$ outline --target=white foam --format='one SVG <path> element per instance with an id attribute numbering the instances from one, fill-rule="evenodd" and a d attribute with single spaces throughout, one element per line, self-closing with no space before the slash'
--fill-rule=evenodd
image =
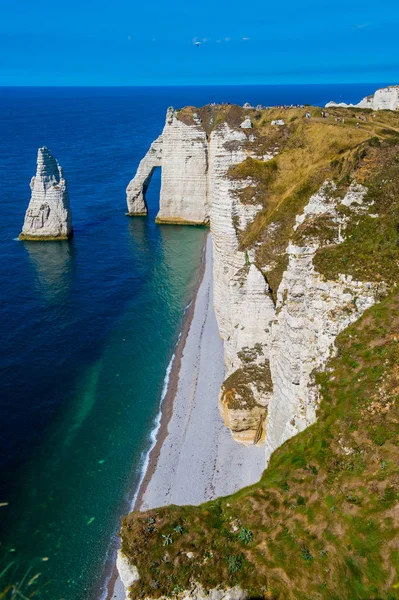
<path id="1" fill-rule="evenodd" d="M 174 352 L 166 370 L 158 413 L 155 418 L 153 427 L 150 434 L 150 448 L 145 452 L 143 452 L 141 460 L 141 472 L 139 482 L 131 503 L 131 510 L 133 510 L 139 491 L 148 468 L 150 455 L 157 442 L 157 436 L 161 425 L 162 409 L 162 404 L 167 392 L 174 359 L 175 359 L 175 354 Z M 178 340 L 181 336 L 180 332 Z"/>

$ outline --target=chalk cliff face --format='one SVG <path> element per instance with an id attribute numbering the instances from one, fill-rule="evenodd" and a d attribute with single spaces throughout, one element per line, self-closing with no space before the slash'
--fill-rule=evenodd
<path id="1" fill-rule="evenodd" d="M 126 557 L 119 548 L 117 555 L 117 559 L 116 564 L 120 579 L 122 583 L 127 591 L 139 578 L 138 569 L 133 565 L 131 565 L 127 557 Z M 128 599 L 128 595 L 125 597 Z"/>
<path id="2" fill-rule="evenodd" d="M 31 198 L 26 213 L 22 231 L 19 238 L 23 240 L 42 240 L 67 239 L 72 236 L 72 218 L 66 181 L 63 174 L 63 170 L 47 148 L 43 146 L 38 151 L 36 176 L 31 179 Z"/>
<path id="3" fill-rule="evenodd" d="M 273 300 L 266 275 L 268 267 L 260 268 L 255 259 L 255 248 L 244 251 L 239 248 L 239 234 L 261 209 L 261 204 L 242 204 L 237 192 L 249 184 L 247 180 L 233 179 L 229 174 L 229 168 L 243 161 L 252 154 L 251 140 L 240 126 L 234 128 L 224 122 L 206 134 L 197 115 L 188 124 L 180 120 L 177 113 L 169 109 L 163 133 L 152 145 L 127 190 L 129 214 L 142 214 L 146 210 L 144 197 L 145 189 L 155 165 L 162 165 L 162 184 L 158 220 L 164 222 L 185 222 L 204 223 L 209 221 L 214 248 L 214 303 L 220 334 L 223 339 L 227 376 L 220 393 L 219 404 L 221 415 L 237 441 L 244 443 L 260 443 L 266 440 L 267 461 L 273 449 L 315 421 L 319 394 L 313 383 L 313 371 L 322 367 L 333 351 L 336 336 L 374 302 L 376 287 L 371 283 L 361 283 L 344 278 L 339 281 L 327 281 L 313 268 L 313 258 L 321 242 L 314 239 L 304 239 L 302 247 L 290 243 L 286 250 L 288 265 L 277 292 L 277 307 Z M 315 217 L 326 216 L 337 224 L 337 244 L 344 240 L 345 220 L 336 210 L 338 205 L 360 207 L 367 190 L 361 186 L 352 186 L 341 201 L 333 196 L 333 184 L 327 182 L 310 199 L 302 214 L 297 216 L 296 230 Z M 268 160 L 273 156 L 265 155 L 263 160 Z"/>
<path id="4" fill-rule="evenodd" d="M 261 205 L 243 205 L 233 192 L 247 184 L 234 183 L 228 175 L 229 168 L 245 159 L 248 153 L 244 148 L 248 139 L 242 130 L 233 128 L 224 123 L 207 134 L 195 114 L 190 124 L 183 123 L 173 110 L 169 108 L 163 133 L 152 145 L 127 189 L 127 202 L 130 215 L 146 214 L 144 194 L 155 166 L 162 166 L 162 179 L 158 222 L 210 224 L 214 248 L 215 309 L 221 336 L 224 340 L 225 360 L 227 368 L 226 386 L 221 391 L 220 406 L 221 414 L 237 440 L 246 443 L 253 443 L 254 439 L 261 440 L 267 405 L 270 397 L 270 386 L 264 385 L 264 373 L 269 371 L 269 354 L 270 328 L 274 315 L 274 306 L 266 279 L 249 254 L 239 250 L 237 227 L 244 228 L 260 209 Z"/>
<path id="5" fill-rule="evenodd" d="M 321 241 L 310 237 L 304 240 L 306 245 L 300 246 L 290 243 L 287 249 L 289 262 L 278 290 L 276 317 L 271 330 L 271 369 L 273 385 L 273 394 L 269 406 L 266 431 L 266 460 L 268 461 L 272 452 L 285 441 L 315 422 L 319 398 L 319 394 L 313 378 L 314 372 L 323 368 L 329 358 L 334 352 L 334 342 L 338 334 L 350 324 L 358 319 L 366 309 L 373 305 L 377 296 L 383 291 L 385 285 L 369 282 L 358 282 L 349 276 L 341 276 L 338 281 L 328 281 L 314 269 L 313 260 L 317 250 L 321 245 Z M 329 218 L 337 225 L 337 237 L 334 244 L 343 243 L 347 218 L 337 211 L 340 204 L 360 214 L 368 208 L 363 202 L 367 189 L 359 185 L 352 185 L 342 200 L 333 196 L 334 186 L 333 182 L 326 182 L 318 192 L 311 197 L 303 213 L 297 217 L 295 229 L 310 222 L 314 217 Z"/>
<path id="6" fill-rule="evenodd" d="M 358 104 L 351 104 L 330 102 L 325 105 L 326 108 L 333 107 L 355 107 L 376 110 L 397 110 L 399 107 L 399 86 L 390 86 L 390 87 L 378 89 L 375 93 L 362 99 Z"/>
<path id="7" fill-rule="evenodd" d="M 209 148 L 209 197 L 211 201 L 210 223 L 214 249 L 214 303 L 220 334 L 224 341 L 225 360 L 228 376 L 222 389 L 220 400 L 220 409 L 225 422 L 231 429 L 236 440 L 251 444 L 256 438 L 261 439 L 263 424 L 271 391 L 264 384 L 263 373 L 268 370 L 270 330 L 275 311 L 268 284 L 263 274 L 254 263 L 253 256 L 239 249 L 237 227 L 244 229 L 249 220 L 253 220 L 261 205 L 245 205 L 240 202 L 235 192 L 246 184 L 232 181 L 228 174 L 229 167 L 245 160 L 247 154 L 243 147 L 247 139 L 243 133 L 224 124 L 211 133 Z"/>

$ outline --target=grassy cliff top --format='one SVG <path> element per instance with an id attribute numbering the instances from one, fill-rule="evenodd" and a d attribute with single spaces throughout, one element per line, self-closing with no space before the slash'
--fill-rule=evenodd
<path id="1" fill-rule="evenodd" d="M 262 206 L 254 221 L 243 231 L 238 231 L 242 250 L 257 245 L 257 265 L 263 270 L 275 298 L 280 281 L 287 264 L 286 247 L 292 235 L 296 215 L 301 213 L 310 196 L 318 190 L 324 181 L 331 180 L 337 184 L 338 192 L 343 195 L 353 180 L 370 187 L 370 201 L 378 196 L 378 209 L 384 213 L 386 222 L 391 219 L 393 209 L 381 200 L 381 195 L 395 196 L 398 176 L 397 151 L 399 140 L 399 112 L 340 107 L 325 109 L 317 107 L 291 108 L 245 109 L 236 105 L 210 105 L 200 108 L 186 107 L 177 112 L 178 118 L 189 125 L 194 124 L 193 113 L 199 117 L 207 134 L 224 122 L 237 129 L 248 115 L 251 119 L 254 128 L 242 130 L 249 140 L 245 144 L 249 155 L 246 161 L 230 169 L 230 177 L 243 181 L 244 187 L 238 193 L 241 202 L 256 204 Z M 380 228 L 381 221 L 366 225 L 373 236 Z M 331 274 L 332 266 L 327 260 L 318 262 L 320 268 Z M 344 273 L 351 272 L 341 259 L 339 266 Z M 270 123 L 281 118 L 286 125 L 277 126 Z M 390 182 L 385 176 L 387 167 L 390 173 Z"/>

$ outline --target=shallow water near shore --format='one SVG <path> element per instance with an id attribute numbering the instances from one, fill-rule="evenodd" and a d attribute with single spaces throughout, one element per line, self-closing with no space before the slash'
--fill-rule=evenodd
<path id="1" fill-rule="evenodd" d="M 181 327 L 185 309 L 195 290 L 206 228 L 155 225 L 154 219 L 158 209 L 160 176 L 156 173 L 148 191 L 149 218 L 127 219 L 124 188 L 151 142 L 161 131 L 167 106 L 221 101 L 263 103 L 322 103 L 331 99 L 356 101 L 379 86 L 325 86 L 285 86 L 281 88 L 60 89 L 0 90 L 0 181 L 1 199 L 0 274 L 1 292 L 0 325 L 2 334 L 0 392 L 1 426 L 0 485 L 0 505 L 0 574 L 0 591 L 25 577 L 22 589 L 28 597 L 37 588 L 41 599 L 89 600 L 103 577 L 105 560 L 118 527 L 119 517 L 128 509 L 151 439 L 158 412 L 165 376 Z M 71 242 L 16 242 L 29 198 L 29 180 L 34 173 L 37 148 L 47 144 L 64 168 L 72 201 L 75 236 Z"/>

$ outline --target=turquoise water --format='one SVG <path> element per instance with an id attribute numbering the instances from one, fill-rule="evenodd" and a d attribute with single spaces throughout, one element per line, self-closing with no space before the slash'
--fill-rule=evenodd
<path id="1" fill-rule="evenodd" d="M 12 521 L 2 538 L 3 564 L 13 561 L 19 566 L 18 577 L 30 566 L 29 581 L 37 572 L 42 574 L 26 591 L 39 586 L 42 598 L 82 599 L 92 597 L 121 514 L 127 511 L 132 492 L 136 487 L 144 455 L 150 444 L 150 434 L 157 416 L 165 373 L 180 329 L 183 312 L 192 295 L 197 278 L 205 230 L 200 228 L 157 226 L 152 219 L 125 220 L 120 236 L 124 238 L 126 252 L 130 253 L 130 268 L 133 274 L 145 270 L 145 275 L 134 301 L 130 299 L 111 330 L 106 333 L 94 358 L 74 367 L 76 371 L 65 378 L 60 368 L 53 372 L 50 393 L 56 395 L 63 389 L 64 405 L 43 435 L 39 445 L 18 473 L 19 487 L 6 498 L 10 506 L 2 509 Z M 74 284 L 74 273 L 68 274 L 67 264 L 73 269 L 71 251 L 66 244 L 50 252 L 44 244 L 37 244 L 29 253 L 38 293 L 43 298 L 42 319 L 47 323 L 58 317 L 63 304 L 71 300 L 70 289 Z M 108 294 L 104 294 L 103 302 L 111 301 Z"/>
<path id="2" fill-rule="evenodd" d="M 362 86 L 295 86 L 238 88 L 0 89 L 0 215 L 2 226 L 0 233 L 0 334 L 0 411 L 1 419 L 0 472 L 0 575 L 0 591 L 21 579 L 23 594 L 47 600 L 92 600 L 104 578 L 105 560 L 114 547 L 120 515 L 126 512 L 138 481 L 157 417 L 166 373 L 181 327 L 185 308 L 192 296 L 198 276 L 205 229 L 182 226 L 157 226 L 154 221 L 159 201 L 160 172 L 155 174 L 148 193 L 149 218 L 126 218 L 125 187 L 152 140 L 161 132 L 167 107 L 221 101 L 273 104 L 310 102 L 321 105 L 332 98 L 355 101 L 381 86 L 370 84 Z M 16 241 L 29 198 L 29 181 L 35 170 L 37 147 L 46 144 L 64 167 L 71 198 L 75 235 L 71 242 L 23 243 Z"/>

